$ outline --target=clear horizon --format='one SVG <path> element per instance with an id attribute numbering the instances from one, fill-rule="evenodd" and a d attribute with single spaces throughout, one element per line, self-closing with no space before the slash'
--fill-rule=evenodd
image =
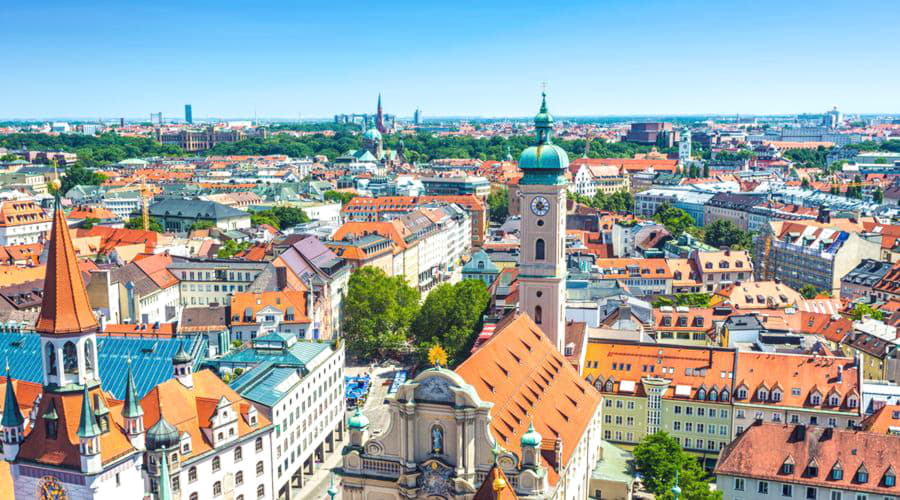
<path id="1" fill-rule="evenodd" d="M 789 115 L 822 112 L 834 106 L 850 114 L 896 114 L 896 83 L 900 78 L 900 67 L 894 64 L 900 45 L 892 19 L 900 18 L 900 2 L 777 2 L 766 0 L 747 5 L 715 2 L 569 2 L 562 6 L 525 2 L 426 4 L 407 2 L 363 3 L 339 9 L 277 1 L 240 5 L 202 0 L 195 2 L 97 2 L 82 7 L 58 1 L 0 6 L 0 10 L 11 20 L 0 43 L 10 70 L 0 85 L 0 120 L 28 119 L 143 120 L 159 110 L 165 117 L 183 118 L 183 104 L 192 104 L 195 120 L 223 117 L 275 120 L 329 120 L 336 114 L 374 112 L 378 93 L 382 92 L 385 112 L 408 118 L 418 107 L 426 118 L 523 118 L 536 113 L 541 87 L 546 82 L 550 112 L 561 117 Z"/>

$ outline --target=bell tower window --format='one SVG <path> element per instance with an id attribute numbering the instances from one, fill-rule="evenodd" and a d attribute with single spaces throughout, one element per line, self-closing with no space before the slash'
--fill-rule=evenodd
<path id="1" fill-rule="evenodd" d="M 94 349 L 92 340 L 88 339 L 84 344 L 84 348 L 85 368 L 88 373 L 92 373 L 94 370 Z"/>
<path id="2" fill-rule="evenodd" d="M 539 304 L 538 306 L 535 306 L 534 313 L 534 318 L 533 318 L 536 324 L 541 324 L 542 322 L 542 308 Z"/>
<path id="3" fill-rule="evenodd" d="M 545 243 L 543 239 L 537 239 L 535 243 L 535 260 L 545 260 Z"/>
<path id="4" fill-rule="evenodd" d="M 55 346 L 51 343 L 48 342 L 45 346 L 46 355 L 47 361 L 47 373 L 50 375 L 57 375 L 56 356 Z"/>
<path id="5" fill-rule="evenodd" d="M 63 367 L 66 374 L 78 374 L 78 356 L 75 344 L 70 341 L 64 345 L 63 352 Z"/>

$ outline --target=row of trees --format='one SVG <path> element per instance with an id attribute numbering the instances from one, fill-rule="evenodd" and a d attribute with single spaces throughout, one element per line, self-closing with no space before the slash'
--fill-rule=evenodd
<path id="1" fill-rule="evenodd" d="M 305 223 L 310 221 L 309 217 L 300 207 L 278 206 L 268 209 L 259 211 L 251 212 L 251 224 L 255 226 L 262 224 L 268 224 L 279 230 Z"/>
<path id="2" fill-rule="evenodd" d="M 719 220 L 712 222 L 701 228 L 696 226 L 693 218 L 684 210 L 663 202 L 652 219 L 664 226 L 676 238 L 685 232 L 699 238 L 707 244 L 719 248 L 726 247 L 737 250 L 749 250 L 752 245 L 752 234 L 742 230 L 729 220 Z"/>
<path id="3" fill-rule="evenodd" d="M 631 212 L 634 208 L 634 197 L 628 190 L 622 190 L 609 194 L 599 191 L 592 197 L 589 197 L 570 192 L 566 195 L 577 202 L 599 210 L 622 212 Z"/>
<path id="4" fill-rule="evenodd" d="M 363 359 L 382 358 L 405 352 L 411 347 L 425 361 L 429 348 L 439 344 L 446 351 L 451 364 L 464 359 L 473 342 L 483 314 L 489 302 L 489 295 L 483 282 L 476 280 L 465 280 L 456 284 L 441 284 L 432 290 L 420 306 L 420 293 L 408 285 L 402 276 L 389 277 L 379 268 L 365 266 L 353 273 L 350 279 L 347 296 L 344 301 L 344 322 L 343 329 L 349 352 Z"/>

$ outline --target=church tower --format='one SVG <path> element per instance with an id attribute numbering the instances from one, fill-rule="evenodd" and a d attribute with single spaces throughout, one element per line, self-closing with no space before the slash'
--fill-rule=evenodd
<path id="1" fill-rule="evenodd" d="M 375 127 L 379 132 L 383 134 L 387 132 L 384 122 L 384 117 L 381 98 L 381 94 L 379 92 L 378 98 L 376 116 L 376 122 Z"/>
<path id="2" fill-rule="evenodd" d="M 531 316 L 560 352 L 564 352 L 565 336 L 565 287 L 566 265 L 565 245 L 566 227 L 566 181 L 564 173 L 569 164 L 567 153 L 561 148 L 553 144 L 551 140 L 553 119 L 547 109 L 546 94 L 543 94 L 540 110 L 535 119 L 536 140 L 534 145 L 524 150 L 519 158 L 519 168 L 525 173 L 519 183 L 522 209 L 519 264 L 519 309 Z"/>

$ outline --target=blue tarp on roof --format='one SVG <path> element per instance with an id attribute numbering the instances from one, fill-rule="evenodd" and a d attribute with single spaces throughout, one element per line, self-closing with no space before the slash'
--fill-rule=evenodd
<path id="1" fill-rule="evenodd" d="M 206 350 L 206 337 L 196 336 L 176 338 L 148 339 L 121 337 L 109 337 L 97 335 L 97 345 L 100 375 L 103 389 L 113 394 L 116 399 L 124 399 L 127 373 L 127 361 L 130 356 L 138 396 L 142 397 L 154 387 L 172 377 L 172 360 L 182 342 L 186 349 L 195 359 L 195 370 Z M 0 335 L 0 360 L 8 360 L 12 378 L 41 384 L 43 382 L 42 363 L 40 356 L 40 337 L 36 334 L 6 333 Z"/>

